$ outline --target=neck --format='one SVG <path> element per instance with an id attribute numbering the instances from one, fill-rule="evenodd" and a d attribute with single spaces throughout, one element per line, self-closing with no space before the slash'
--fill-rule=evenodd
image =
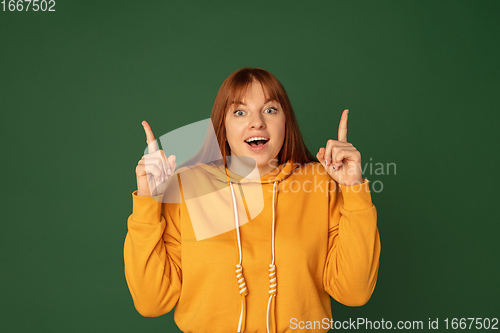
<path id="1" fill-rule="evenodd" d="M 277 160 L 273 160 L 272 163 L 268 163 L 264 165 L 260 166 L 256 166 L 256 162 L 251 158 L 243 156 L 232 156 L 228 158 L 228 169 L 232 172 L 248 179 L 252 179 L 259 178 L 269 173 L 275 169 L 278 165 Z"/>

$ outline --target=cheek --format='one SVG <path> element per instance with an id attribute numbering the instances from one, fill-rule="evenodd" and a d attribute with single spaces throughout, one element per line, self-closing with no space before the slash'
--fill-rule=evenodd
<path id="1" fill-rule="evenodd" d="M 238 130 L 234 123 L 228 122 L 226 122 L 226 137 L 228 142 L 230 146 L 233 144 L 235 144 L 237 140 L 239 140 L 238 134 Z"/>
<path id="2" fill-rule="evenodd" d="M 284 139 L 285 135 L 285 120 L 283 119 L 282 121 L 277 124 L 276 125 L 276 132 L 278 136 L 281 140 L 281 144 L 283 144 Z"/>

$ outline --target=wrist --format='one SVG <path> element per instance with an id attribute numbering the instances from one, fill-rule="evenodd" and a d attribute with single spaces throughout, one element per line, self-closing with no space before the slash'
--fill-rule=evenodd
<path id="1" fill-rule="evenodd" d="M 150 191 L 144 192 L 140 192 L 142 191 L 138 190 L 136 195 L 140 197 L 151 197 L 151 193 L 148 192 Z"/>

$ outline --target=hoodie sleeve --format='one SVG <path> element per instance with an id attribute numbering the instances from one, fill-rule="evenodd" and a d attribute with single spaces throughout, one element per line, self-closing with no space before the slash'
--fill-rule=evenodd
<path id="1" fill-rule="evenodd" d="M 180 297 L 182 273 L 181 268 L 181 252 L 180 215 L 180 204 L 172 203 L 162 203 L 162 196 L 152 197 L 138 197 L 136 190 L 132 193 L 133 201 L 133 212 L 128 219 L 128 231 L 124 245 L 124 256 L 126 280 L 136 308 L 141 315 L 148 317 L 160 316 L 172 310 Z"/>
<path id="2" fill-rule="evenodd" d="M 326 292 L 339 302 L 348 306 L 361 306 L 368 302 L 372 294 L 376 284 L 381 246 L 377 225 L 377 217 L 376 208 L 372 203 L 368 180 L 364 179 L 364 183 L 358 185 L 348 186 L 340 185 L 340 192 L 336 182 L 332 181 L 330 186 L 328 249 L 327 258 L 323 275 L 323 283 Z"/>

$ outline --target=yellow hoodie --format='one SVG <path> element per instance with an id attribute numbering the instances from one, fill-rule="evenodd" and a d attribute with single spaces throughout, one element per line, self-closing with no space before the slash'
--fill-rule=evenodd
<path id="1" fill-rule="evenodd" d="M 128 231 L 124 246 L 125 275 L 136 309 L 144 316 L 151 317 L 163 315 L 175 308 L 175 321 L 182 332 L 304 332 L 308 331 L 327 332 L 331 311 L 330 296 L 347 306 L 360 306 L 368 301 L 375 287 L 379 265 L 380 243 L 376 220 L 376 209 L 372 203 L 367 180 L 362 184 L 350 186 L 339 185 L 330 177 L 321 164 L 315 162 L 300 166 L 291 162 L 281 165 L 272 172 L 260 178 L 250 180 L 237 175 L 226 168 L 201 165 L 183 170 L 173 178 L 169 189 L 177 186 L 180 191 L 166 199 L 161 195 L 157 197 L 137 197 L 137 191 L 133 192 L 133 211 L 128 220 Z"/>

